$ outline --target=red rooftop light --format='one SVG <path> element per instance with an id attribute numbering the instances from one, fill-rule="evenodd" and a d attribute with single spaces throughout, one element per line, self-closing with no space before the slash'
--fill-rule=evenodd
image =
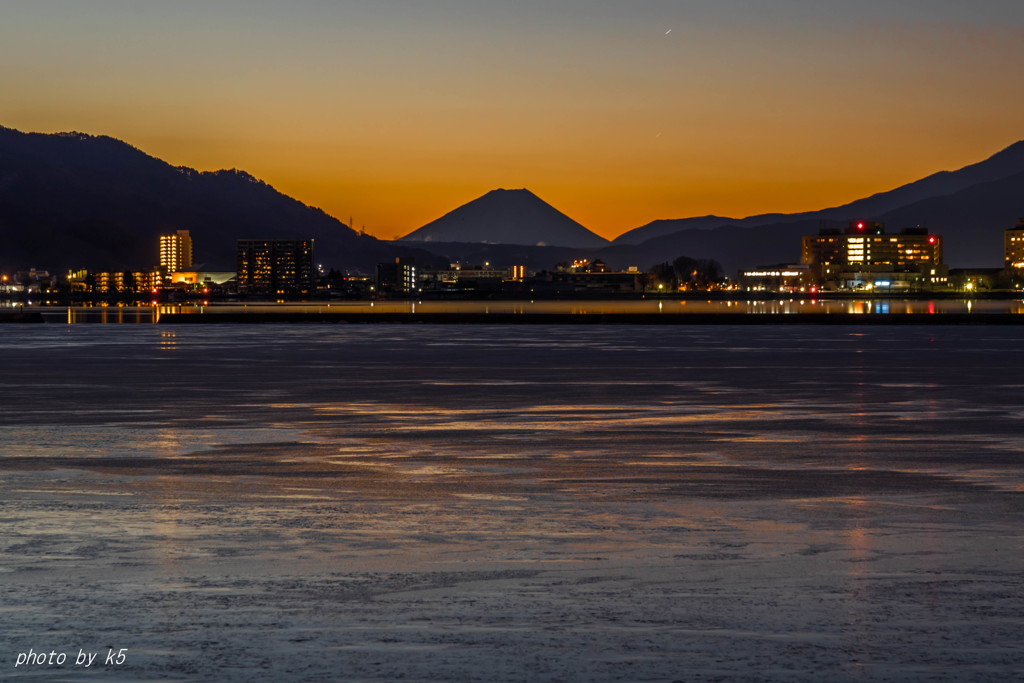
<path id="1" fill-rule="evenodd" d="M 936 240 L 934 236 L 933 236 L 929 238 L 929 242 L 932 244 L 934 244 Z"/>

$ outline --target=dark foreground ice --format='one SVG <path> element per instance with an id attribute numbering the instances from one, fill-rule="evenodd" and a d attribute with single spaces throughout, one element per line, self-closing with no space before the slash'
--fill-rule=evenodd
<path id="1" fill-rule="evenodd" d="M 43 326 L 0 329 L 0 680 L 727 681 L 995 681 L 1024 679 L 1024 371 L 1019 330 L 1012 328 L 691 327 L 168 326 Z M 16 664 L 29 651 L 66 654 L 65 662 Z M 74 665 L 79 653 L 99 653 L 93 666 Z"/>

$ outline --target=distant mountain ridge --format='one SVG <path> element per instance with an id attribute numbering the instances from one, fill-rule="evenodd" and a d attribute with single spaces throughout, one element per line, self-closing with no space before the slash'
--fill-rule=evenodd
<path id="1" fill-rule="evenodd" d="M 713 215 L 679 219 L 659 219 L 640 227 L 629 230 L 612 240 L 610 244 L 618 246 L 625 244 L 639 244 L 645 241 L 684 230 L 704 230 L 716 228 L 723 225 L 740 223 L 744 220 Z"/>
<path id="2" fill-rule="evenodd" d="M 633 266 L 643 268 L 681 256 L 719 260 L 727 273 L 735 275 L 738 269 L 772 264 L 800 262 L 801 236 L 816 234 L 821 227 L 841 228 L 855 218 L 884 221 L 891 233 L 907 227 L 925 227 L 944 238 L 944 259 L 954 267 L 1001 267 L 1003 260 L 1003 231 L 1016 225 L 1017 218 L 1024 215 L 1024 141 L 1013 144 L 984 161 L 953 171 L 943 171 L 901 187 L 832 208 L 794 214 L 763 214 L 740 219 L 710 216 L 658 221 L 624 233 L 606 247 L 555 251 L 512 245 L 488 245 L 487 250 L 470 243 L 442 245 L 447 253 L 470 259 L 484 257 L 497 264 L 526 263 L 532 267 L 550 267 L 549 260 L 557 254 L 560 260 L 575 258 L 599 258 L 614 268 Z"/>
<path id="3" fill-rule="evenodd" d="M 841 228 L 850 220 L 863 219 L 883 221 L 891 233 L 907 227 L 923 227 L 943 236 L 945 261 L 955 267 L 999 267 L 1002 263 L 1003 230 L 1015 226 L 1018 216 L 1024 216 L 1024 141 L 1017 142 L 980 162 L 952 171 L 942 171 L 900 187 L 831 208 L 790 214 L 763 214 L 737 219 L 713 215 L 671 220 L 659 220 L 626 232 L 605 246 L 580 246 L 574 251 L 544 249 L 521 241 L 493 239 L 493 234 L 467 226 L 459 238 L 434 239 L 447 255 L 473 259 L 485 256 L 494 264 L 526 263 L 534 267 L 551 267 L 545 262 L 558 252 L 562 261 L 571 256 L 599 258 L 615 268 L 635 265 L 643 268 L 682 255 L 719 260 L 728 274 L 747 267 L 799 261 L 802 235 L 816 234 L 821 227 Z M 480 242 L 493 243 L 482 249 Z M 480 239 L 484 233 L 492 239 Z"/>
<path id="4" fill-rule="evenodd" d="M 234 270 L 236 239 L 314 239 L 314 258 L 332 266 L 358 268 L 370 272 L 375 262 L 390 260 L 403 250 L 371 237 L 361 236 L 334 218 L 285 195 L 247 173 L 237 170 L 202 172 L 186 167 L 174 167 L 114 138 L 76 133 L 38 134 L 0 127 L 0 238 L 5 246 L 0 251 L 0 266 L 6 269 L 36 266 L 54 269 L 81 268 L 98 269 L 148 267 L 156 264 L 158 235 L 184 228 L 192 232 L 195 262 L 211 268 Z"/>
<path id="5" fill-rule="evenodd" d="M 551 268 L 551 258 L 598 257 L 613 267 L 635 265 L 643 268 L 681 255 L 719 260 L 730 274 L 741 268 L 800 260 L 800 236 L 857 219 L 885 221 L 890 231 L 919 225 L 944 236 L 945 260 L 952 266 L 998 267 L 1002 262 L 1002 233 L 1024 215 L 1024 141 L 1015 143 L 987 159 L 955 171 L 943 171 L 898 188 L 835 207 L 796 214 L 766 214 L 737 219 L 715 216 L 656 221 L 622 234 L 611 244 L 526 190 L 493 190 L 392 243 L 359 234 L 326 213 L 282 194 L 242 170 L 206 172 L 170 165 L 116 139 L 79 133 L 37 134 L 0 127 L 0 268 L 121 269 L 155 265 L 157 236 L 183 228 L 192 231 L 195 262 L 211 269 L 234 270 L 235 240 L 245 238 L 314 239 L 316 261 L 332 267 L 372 271 L 373 265 L 403 255 L 419 255 L 426 261 L 484 258 L 496 264 L 528 263 L 533 268 Z"/>
<path id="6" fill-rule="evenodd" d="M 598 248 L 608 244 L 608 240 L 594 233 L 545 202 L 527 189 L 496 189 L 463 205 L 401 238 L 401 242 L 448 242 L 493 243 L 520 245 Z"/>
<path id="7" fill-rule="evenodd" d="M 1024 139 L 1013 144 L 982 161 L 954 171 L 941 171 L 914 182 L 841 205 L 824 209 L 790 214 L 759 214 L 740 219 L 711 216 L 653 221 L 647 225 L 627 231 L 614 239 L 611 244 L 639 244 L 649 239 L 691 229 L 711 229 L 727 225 L 754 226 L 810 220 L 823 220 L 844 221 L 860 218 L 874 219 L 903 207 L 933 198 L 956 193 L 973 186 L 1006 178 L 1024 170 Z"/>

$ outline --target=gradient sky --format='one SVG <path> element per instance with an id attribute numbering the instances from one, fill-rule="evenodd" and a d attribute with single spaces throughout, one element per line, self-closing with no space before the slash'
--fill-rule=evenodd
<path id="1" fill-rule="evenodd" d="M 526 187 L 591 229 L 609 238 L 655 219 L 710 214 L 734 216 L 824 208 L 983 159 L 1024 136 L 1024 4 L 1017 0 L 859 0 L 697 0 L 339 0 L 0 0 L 0 125 L 41 133 L 72 130 L 117 137 L 169 162 L 207 170 L 239 167 L 309 204 L 382 238 L 404 234 L 491 189 Z"/>

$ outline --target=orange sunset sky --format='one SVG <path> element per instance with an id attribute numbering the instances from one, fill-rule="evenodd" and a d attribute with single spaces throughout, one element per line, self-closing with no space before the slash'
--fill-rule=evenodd
<path id="1" fill-rule="evenodd" d="M 527 188 L 597 233 L 610 238 L 655 219 L 808 210 L 835 205 L 980 160 L 1024 137 L 1024 4 L 1015 1 L 863 3 L 717 0 L 716 2 L 569 0 L 502 2 L 496 0 L 250 1 L 11 0 L 3 4 L 0 26 L 0 125 L 41 133 L 72 130 L 117 137 L 173 164 L 208 170 L 240 167 L 300 200 L 385 239 L 403 235 L 493 188 Z"/>

